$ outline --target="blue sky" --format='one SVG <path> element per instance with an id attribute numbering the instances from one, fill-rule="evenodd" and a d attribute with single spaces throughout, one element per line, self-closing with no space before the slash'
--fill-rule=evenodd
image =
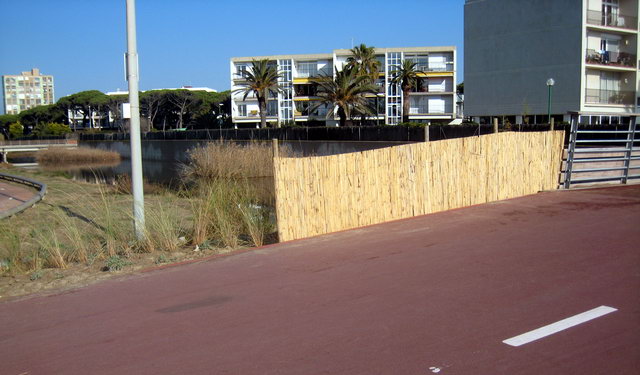
<path id="1" fill-rule="evenodd" d="M 311 1 L 246 0 L 242 1 L 210 0 L 137 0 L 138 51 L 140 56 L 140 86 L 142 90 L 190 85 L 210 87 L 220 91 L 229 89 L 229 61 L 230 57 L 283 54 L 327 53 L 336 48 L 351 48 L 352 42 L 381 47 L 435 46 L 454 45 L 458 48 L 458 82 L 463 80 L 463 0 L 406 0 L 384 1 L 373 0 Z M 0 43 L 0 74 L 19 74 L 34 67 L 54 76 L 56 100 L 63 96 L 85 90 L 96 89 L 104 92 L 127 88 L 123 70 L 123 54 L 126 50 L 125 0 L 0 0 L 0 14 L 4 15 Z"/>

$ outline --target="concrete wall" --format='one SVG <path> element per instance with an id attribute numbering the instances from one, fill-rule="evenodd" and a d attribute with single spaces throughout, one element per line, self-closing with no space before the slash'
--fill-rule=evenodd
<path id="1" fill-rule="evenodd" d="M 547 114 L 548 90 L 546 80 L 553 77 L 556 83 L 553 89 L 552 112 L 558 114 L 580 110 L 580 93 L 582 52 L 582 0 L 468 0 L 465 5 L 465 27 L 464 31 L 465 61 L 465 116 Z"/>

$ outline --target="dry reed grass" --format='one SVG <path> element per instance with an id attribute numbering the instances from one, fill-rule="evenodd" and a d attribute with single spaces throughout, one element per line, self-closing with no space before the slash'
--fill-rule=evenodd
<path id="1" fill-rule="evenodd" d="M 195 147 L 188 152 L 190 163 L 182 167 L 182 176 L 188 180 L 223 178 L 236 178 L 273 177 L 273 152 L 270 144 L 263 142 L 252 142 L 246 145 L 228 142 L 216 141 L 202 146 Z M 280 154 L 284 157 L 296 156 L 289 148 L 280 148 Z"/>
<path id="2" fill-rule="evenodd" d="M 72 163 L 93 163 L 118 162 L 120 159 L 120 155 L 116 152 L 103 150 L 94 148 L 80 147 L 72 149 L 64 148 L 56 148 L 54 147 L 49 149 L 40 151 L 36 154 L 36 159 L 38 163 L 45 164 Z"/>
<path id="3" fill-rule="evenodd" d="M 116 176 L 113 182 L 113 192 L 117 194 L 132 194 L 132 186 L 131 177 L 126 174 L 121 174 Z M 167 189 L 160 185 L 151 183 L 143 179 L 143 188 L 144 194 L 163 194 L 167 192 Z"/>

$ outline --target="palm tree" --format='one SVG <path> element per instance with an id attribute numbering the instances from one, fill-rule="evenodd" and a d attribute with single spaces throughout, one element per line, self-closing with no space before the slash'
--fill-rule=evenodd
<path id="1" fill-rule="evenodd" d="M 378 76 L 378 72 L 380 65 L 380 61 L 377 60 L 375 54 L 375 47 L 369 47 L 364 44 L 355 47 L 350 50 L 352 55 L 347 58 L 347 65 L 357 69 L 359 75 L 364 75 L 370 78 L 370 83 L 374 83 Z"/>
<path id="2" fill-rule="evenodd" d="M 314 80 L 318 85 L 318 92 L 317 94 L 320 98 L 319 102 L 314 106 L 313 111 L 323 104 L 330 106 L 331 110 L 327 113 L 327 117 L 332 116 L 337 106 L 340 126 L 345 126 L 347 121 L 354 112 L 363 113 L 370 113 L 371 111 L 368 105 L 366 94 L 377 93 L 377 87 L 368 81 L 370 77 L 358 74 L 358 69 L 348 65 L 341 71 L 335 70 L 335 77 L 327 76 L 322 76 Z"/>
<path id="3" fill-rule="evenodd" d="M 418 81 L 418 71 L 416 68 L 416 63 L 409 60 L 403 60 L 402 64 L 395 66 L 394 70 L 389 73 L 392 75 L 391 84 L 400 84 L 403 94 L 402 122 L 409 122 L 409 114 L 410 100 L 409 96 L 411 89 L 417 87 Z"/>
<path id="4" fill-rule="evenodd" d="M 254 93 L 259 105 L 259 111 L 261 124 L 260 128 L 266 128 L 267 100 L 269 94 L 275 95 L 282 90 L 278 84 L 278 80 L 281 76 L 276 67 L 270 64 L 268 59 L 253 60 L 251 64 L 251 68 L 242 74 L 244 81 L 237 84 L 242 88 L 234 90 L 234 92 L 244 93 L 243 100 L 246 100 L 247 96 Z"/>

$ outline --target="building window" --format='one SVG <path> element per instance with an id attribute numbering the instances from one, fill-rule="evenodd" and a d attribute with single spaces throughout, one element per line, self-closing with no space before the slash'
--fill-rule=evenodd
<path id="1" fill-rule="evenodd" d="M 240 104 L 242 105 L 238 105 L 238 112 L 239 116 L 244 117 L 248 116 L 247 115 L 247 108 L 246 104 Z"/>
<path id="2" fill-rule="evenodd" d="M 297 64 L 298 76 L 302 78 L 311 77 L 317 76 L 318 73 L 317 68 L 318 63 L 315 61 L 311 62 L 300 62 Z"/>
<path id="3" fill-rule="evenodd" d="M 277 116 L 278 112 L 278 102 L 274 100 L 272 101 L 268 101 L 267 106 L 267 115 L 270 116 Z"/>
<path id="4" fill-rule="evenodd" d="M 236 73 L 238 77 L 242 78 L 246 77 L 248 70 L 248 66 L 244 64 L 240 64 L 236 66 Z"/>

